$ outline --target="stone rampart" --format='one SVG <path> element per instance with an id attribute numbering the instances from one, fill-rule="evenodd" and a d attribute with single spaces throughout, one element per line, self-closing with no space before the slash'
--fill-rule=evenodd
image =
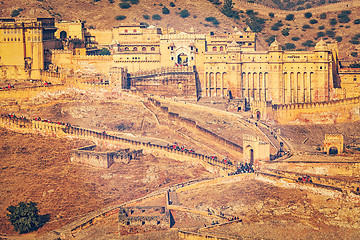
<path id="1" fill-rule="evenodd" d="M 200 126 L 194 121 L 190 119 L 182 117 L 179 114 L 175 113 L 169 111 L 168 107 L 161 106 L 161 102 L 158 101 L 152 98 L 149 98 L 149 102 L 150 101 L 163 112 L 163 113 L 168 115 L 168 118 L 176 122 L 180 125 L 182 125 L 189 128 L 195 133 L 205 136 L 215 142 L 222 145 L 224 148 L 231 152 L 235 151 L 238 155 L 239 154 L 243 152 L 243 148 L 240 146 L 223 137 L 216 134 Z"/>
<path id="2" fill-rule="evenodd" d="M 354 97 L 356 98 L 351 98 L 331 101 L 327 102 L 306 103 L 298 104 L 273 105 L 273 112 L 274 120 L 281 124 L 305 124 L 309 123 L 316 124 L 326 124 L 346 122 L 353 121 L 360 121 L 360 97 Z"/>
<path id="3" fill-rule="evenodd" d="M 178 235 L 181 239 L 198 240 L 227 240 L 230 238 L 224 237 L 214 236 L 201 233 L 191 232 L 188 231 L 178 230 Z"/>

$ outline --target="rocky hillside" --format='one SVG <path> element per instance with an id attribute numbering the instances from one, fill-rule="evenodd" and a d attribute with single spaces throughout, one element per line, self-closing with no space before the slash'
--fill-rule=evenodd
<path id="1" fill-rule="evenodd" d="M 206 33 L 211 31 L 218 32 L 230 32 L 235 26 L 242 30 L 248 25 L 259 34 L 259 49 L 267 49 L 268 45 L 275 37 L 289 50 L 304 50 L 311 49 L 320 37 L 329 42 L 335 40 L 339 42 L 340 52 L 340 57 L 350 62 L 359 60 L 360 53 L 358 49 L 360 36 L 360 4 L 355 0 L 332 4 L 328 4 L 330 0 L 325 0 L 324 5 L 322 0 L 304 1 L 299 0 L 295 3 L 304 2 L 308 6 L 322 6 L 299 11 L 292 11 L 280 10 L 280 8 L 288 9 L 274 3 L 283 2 L 281 3 L 295 2 L 291 0 L 257 0 L 253 1 L 233 0 L 234 5 L 223 12 L 224 4 L 218 0 L 200 0 L 194 1 L 180 0 L 65 0 L 60 1 L 48 0 L 1 0 L 0 5 L 0 17 L 16 16 L 21 17 L 54 17 L 59 20 L 70 20 L 81 19 L 86 21 L 89 28 L 108 29 L 123 22 L 145 22 L 150 25 L 154 25 L 162 27 L 172 27 L 181 31 L 188 31 L 192 26 L 197 32 Z M 265 5 L 256 4 L 252 2 L 261 3 Z"/>

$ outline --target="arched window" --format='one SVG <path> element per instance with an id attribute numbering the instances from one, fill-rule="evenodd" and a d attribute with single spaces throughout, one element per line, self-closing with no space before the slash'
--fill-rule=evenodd
<path id="1" fill-rule="evenodd" d="M 155 51 L 155 47 L 151 47 L 151 51 Z"/>
<path id="2" fill-rule="evenodd" d="M 147 50 L 145 46 L 144 48 L 143 46 L 142 51 L 146 51 Z"/>
<path id="3" fill-rule="evenodd" d="M 6 41 L 6 38 L 4 38 L 4 41 Z"/>
<path id="4" fill-rule="evenodd" d="M 214 46 L 212 50 L 213 52 L 217 51 L 217 47 Z"/>
<path id="5" fill-rule="evenodd" d="M 124 50 L 126 51 L 129 51 L 129 48 L 127 47 L 126 46 Z"/>
<path id="6" fill-rule="evenodd" d="M 220 51 L 223 51 L 224 49 L 222 45 L 220 48 Z"/>
<path id="7" fill-rule="evenodd" d="M 128 33 L 128 29 L 125 29 L 124 32 L 127 33 Z"/>
<path id="8" fill-rule="evenodd" d="M 41 39 L 39 35 L 38 40 L 40 43 L 40 39 Z"/>
<path id="9" fill-rule="evenodd" d="M 133 51 L 138 51 L 137 47 L 135 47 L 134 46 Z"/>
<path id="10" fill-rule="evenodd" d="M 135 33 L 138 31 L 135 29 L 132 31 Z"/>

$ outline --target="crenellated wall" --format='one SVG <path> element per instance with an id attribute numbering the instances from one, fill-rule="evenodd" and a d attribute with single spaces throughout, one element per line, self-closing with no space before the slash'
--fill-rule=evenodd
<path id="1" fill-rule="evenodd" d="M 281 124 L 305 124 L 309 123 L 314 124 L 328 124 L 345 122 L 356 121 L 360 121 L 360 97 L 354 97 L 356 98 L 351 98 L 331 101 L 327 102 L 288 104 L 284 105 L 273 105 L 273 114 L 274 120 Z"/>

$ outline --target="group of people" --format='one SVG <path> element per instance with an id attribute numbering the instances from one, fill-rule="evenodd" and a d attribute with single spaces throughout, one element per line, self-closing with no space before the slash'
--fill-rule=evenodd
<path id="1" fill-rule="evenodd" d="M 10 89 L 15 87 L 11 84 L 6 85 L 8 86 L 4 86 L 0 88 L 0 89 L 5 90 Z"/>
<path id="2" fill-rule="evenodd" d="M 184 145 L 180 147 L 176 142 L 175 143 L 171 145 L 172 144 L 167 144 L 167 148 L 179 151 L 190 153 L 194 153 L 196 152 L 192 149 L 186 149 L 186 147 Z"/>
<path id="3" fill-rule="evenodd" d="M 236 171 L 232 173 L 229 173 L 228 176 L 237 175 L 235 174 L 249 173 L 253 173 L 254 171 L 253 165 L 249 163 L 239 163 L 239 164 Z"/>
<path id="4" fill-rule="evenodd" d="M 54 122 L 50 120 L 45 119 L 41 119 L 41 117 L 35 117 L 34 120 L 36 121 L 40 121 L 44 122 L 57 124 L 66 126 L 70 127 L 71 125 L 69 123 L 65 123 L 58 121 L 59 122 Z"/>
<path id="5" fill-rule="evenodd" d="M 3 117 L 14 118 L 15 119 L 26 120 L 28 119 L 24 116 L 21 116 L 19 117 L 14 114 L 16 113 L 12 113 L 8 114 L 2 114 Z"/>

